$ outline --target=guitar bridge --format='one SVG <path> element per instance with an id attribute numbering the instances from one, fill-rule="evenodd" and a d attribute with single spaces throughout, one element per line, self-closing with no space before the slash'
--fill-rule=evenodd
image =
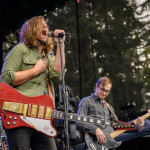
<path id="1" fill-rule="evenodd" d="M 108 148 L 104 147 L 103 146 L 101 150 L 108 150 Z"/>
<path id="2" fill-rule="evenodd" d="M 92 150 L 96 150 L 97 149 L 93 143 L 89 145 L 91 149 Z"/>

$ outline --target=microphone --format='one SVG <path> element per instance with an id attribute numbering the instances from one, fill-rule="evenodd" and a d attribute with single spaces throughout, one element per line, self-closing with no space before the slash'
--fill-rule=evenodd
<path id="1" fill-rule="evenodd" d="M 64 33 L 62 32 L 57 35 L 59 36 L 55 36 L 53 31 L 50 31 L 47 35 L 50 37 L 56 37 L 61 38 L 65 35 L 69 35 L 69 33 Z"/>

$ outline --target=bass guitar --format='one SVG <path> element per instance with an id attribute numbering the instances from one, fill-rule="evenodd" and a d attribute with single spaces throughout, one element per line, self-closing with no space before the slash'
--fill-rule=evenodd
<path id="1" fill-rule="evenodd" d="M 58 119 L 64 119 L 64 112 L 55 110 L 54 105 L 52 100 L 48 95 L 44 95 L 33 97 L 26 96 L 22 94 L 9 85 L 5 83 L 0 83 L 0 113 L 3 124 L 6 129 L 10 129 L 18 127 L 25 126 L 33 128 L 51 137 L 53 137 L 57 136 L 57 132 L 55 128 L 53 127 L 52 122 L 55 118 Z M 68 113 L 68 120 L 73 121 L 80 122 L 78 121 L 86 122 L 97 125 L 109 125 L 113 126 L 113 124 L 115 128 L 118 126 L 123 129 L 126 128 L 130 129 L 136 127 L 132 124 L 126 124 L 125 122 L 125 126 L 119 126 L 120 122 L 110 122 L 96 118 L 85 116 L 83 116 L 71 113 Z"/>
<path id="2" fill-rule="evenodd" d="M 123 143 L 121 141 L 117 142 L 114 138 L 115 138 L 126 131 L 128 130 L 120 130 L 114 131 L 114 129 L 112 127 L 108 126 L 103 130 L 103 132 L 105 135 L 107 140 L 106 143 L 103 144 L 98 141 L 97 142 L 96 136 L 91 136 L 93 135 L 87 134 L 85 136 L 85 141 L 86 145 L 88 148 L 88 150 L 106 150 L 118 147 Z M 145 119 L 150 116 L 150 110 L 149 108 L 148 113 L 144 114 L 146 115 L 140 116 L 144 119 Z M 136 125 L 138 122 L 137 118 L 136 120 L 135 120 L 132 122 Z"/>

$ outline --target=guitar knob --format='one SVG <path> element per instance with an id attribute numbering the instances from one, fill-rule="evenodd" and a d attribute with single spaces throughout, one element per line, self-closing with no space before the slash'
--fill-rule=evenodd
<path id="1" fill-rule="evenodd" d="M 13 125 L 16 125 L 16 122 L 14 120 Z"/>
<path id="2" fill-rule="evenodd" d="M 14 116 L 14 120 L 17 120 L 19 118 L 15 117 Z"/>
<path id="3" fill-rule="evenodd" d="M 12 116 L 9 116 L 10 121 L 12 118 Z"/>
<path id="4" fill-rule="evenodd" d="M 10 122 L 7 122 L 7 125 L 10 125 Z"/>

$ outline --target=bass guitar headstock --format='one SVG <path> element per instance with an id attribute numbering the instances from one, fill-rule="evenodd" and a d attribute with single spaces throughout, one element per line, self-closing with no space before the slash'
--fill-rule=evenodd
<path id="1" fill-rule="evenodd" d="M 112 121 L 111 126 L 112 126 L 114 130 L 131 130 L 135 129 L 136 126 L 135 123 L 132 122 L 130 123 L 119 121 L 118 120 L 113 122 Z"/>

